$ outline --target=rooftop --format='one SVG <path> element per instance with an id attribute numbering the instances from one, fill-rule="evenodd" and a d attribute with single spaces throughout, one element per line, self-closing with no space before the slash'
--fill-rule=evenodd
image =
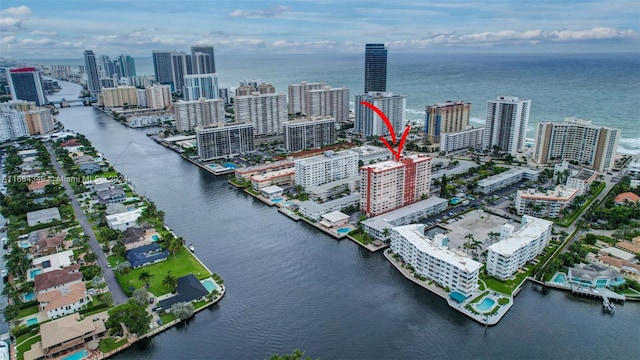
<path id="1" fill-rule="evenodd" d="M 585 264 L 581 263 L 576 265 L 570 269 L 572 277 L 577 277 L 584 280 L 589 280 L 606 277 L 607 278 L 621 278 L 620 273 L 608 267 L 593 263 L 589 264 Z"/>
<path id="2" fill-rule="evenodd" d="M 345 220 L 345 219 L 349 219 L 349 215 L 343 213 L 339 211 L 333 211 L 326 214 L 322 215 L 322 218 L 332 223 L 334 223 Z"/>
<path id="3" fill-rule="evenodd" d="M 618 194 L 615 198 L 615 202 L 618 203 L 624 203 L 626 199 L 630 202 L 636 203 L 640 200 L 640 196 L 639 196 L 632 192 L 623 192 L 625 193 Z"/>
<path id="4" fill-rule="evenodd" d="M 518 194 L 523 198 L 528 199 L 553 200 L 568 201 L 579 193 L 580 189 L 570 188 L 563 185 L 558 185 L 552 190 L 548 190 L 544 192 L 540 192 L 535 189 L 518 190 Z"/>
<path id="5" fill-rule="evenodd" d="M 261 174 L 257 174 L 252 176 L 251 179 L 253 181 L 259 182 L 271 180 L 271 179 L 283 176 L 289 176 L 296 173 L 294 168 L 288 168 L 284 169 L 268 172 Z"/>
<path id="6" fill-rule="evenodd" d="M 301 165 L 308 165 L 325 162 L 326 161 L 336 160 L 341 158 L 350 157 L 352 156 L 357 158 L 357 153 L 350 150 L 344 150 L 336 152 L 330 150 L 321 155 L 305 158 L 295 160 L 296 165 L 300 164 Z"/>
<path id="7" fill-rule="evenodd" d="M 586 169 L 580 169 L 577 173 L 569 177 L 576 179 L 581 180 L 583 181 L 588 180 L 595 175 L 596 175 L 596 172 L 592 170 Z"/>
<path id="8" fill-rule="evenodd" d="M 74 264 L 61 269 L 54 270 L 36 275 L 34 279 L 34 287 L 36 291 L 39 291 L 76 281 L 82 280 L 83 274 L 79 271 L 80 265 Z"/>
<path id="9" fill-rule="evenodd" d="M 76 313 L 56 320 L 40 324 L 40 328 L 42 348 L 46 349 L 71 340 L 82 337 L 88 334 L 95 333 L 100 333 L 106 330 L 104 323 L 101 319 L 94 321 L 90 316 L 81 321 L 80 314 Z"/>
<path id="10" fill-rule="evenodd" d="M 87 296 L 86 291 L 86 285 L 82 282 L 72 285 L 59 288 L 37 295 L 37 300 L 41 303 L 41 307 L 45 303 L 43 311 L 48 311 L 53 310 L 76 303 Z"/>
<path id="11" fill-rule="evenodd" d="M 393 222 L 399 219 L 413 214 L 427 208 L 436 207 L 444 204 L 448 204 L 448 200 L 437 197 L 434 196 L 389 212 L 379 215 L 363 221 L 364 224 L 376 230 L 380 231 L 391 226 Z"/>
<path id="12" fill-rule="evenodd" d="M 635 255 L 620 249 L 613 247 L 610 247 L 606 248 L 600 250 L 604 252 L 608 253 L 614 257 L 628 261 L 636 257 L 635 256 Z"/>
<path id="13" fill-rule="evenodd" d="M 199 280 L 192 274 L 190 274 L 177 279 L 178 285 L 176 289 L 177 295 L 173 296 L 161 301 L 160 304 L 165 311 L 171 308 L 175 304 L 181 302 L 190 302 L 201 298 L 205 296 L 209 293 Z"/>
<path id="14" fill-rule="evenodd" d="M 512 177 L 519 176 L 523 174 L 527 174 L 535 176 L 539 175 L 539 171 L 530 169 L 512 169 L 505 172 L 491 176 L 482 180 L 478 181 L 478 186 L 483 187 L 491 185 L 508 179 Z"/>
<path id="15" fill-rule="evenodd" d="M 319 121 L 327 121 L 327 120 L 331 121 L 331 120 L 335 121 L 335 117 L 327 116 L 307 116 L 305 117 L 296 118 L 287 122 L 289 123 L 287 124 L 299 124 L 312 122 Z"/>
<path id="16" fill-rule="evenodd" d="M 551 227 L 553 223 L 550 221 L 526 215 L 521 218 L 524 224 L 519 230 L 515 232 L 508 238 L 491 245 L 488 248 L 489 251 L 493 251 L 504 256 L 510 256 L 525 245 L 539 238 L 540 234 L 541 234 Z"/>

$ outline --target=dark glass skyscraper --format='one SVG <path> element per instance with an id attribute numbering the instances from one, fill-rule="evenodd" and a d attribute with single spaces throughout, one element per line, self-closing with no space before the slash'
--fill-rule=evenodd
<path id="1" fill-rule="evenodd" d="M 117 59 L 119 65 L 118 68 L 118 73 L 119 77 L 132 77 L 136 76 L 135 62 L 134 58 L 128 55 L 122 54 Z"/>
<path id="2" fill-rule="evenodd" d="M 152 53 L 153 62 L 155 78 L 158 83 L 163 84 L 173 84 L 172 59 L 171 60 L 172 54 L 176 53 L 176 50 L 162 51 L 154 50 Z"/>
<path id="3" fill-rule="evenodd" d="M 43 88 L 41 75 L 36 68 L 30 67 L 26 68 L 18 68 L 9 70 L 8 82 L 13 100 L 22 100 L 35 102 L 37 106 L 43 106 L 47 101 Z"/>
<path id="4" fill-rule="evenodd" d="M 213 46 L 191 46 L 191 57 L 193 64 L 192 66 L 194 74 L 207 74 L 216 72 Z M 198 53 L 205 54 L 209 56 L 199 55 Z"/>
<path id="5" fill-rule="evenodd" d="M 367 93 L 371 91 L 386 92 L 387 64 L 387 48 L 382 44 L 366 44 L 365 57 L 365 85 L 364 92 Z"/>
<path id="6" fill-rule="evenodd" d="M 98 71 L 95 54 L 92 50 L 85 50 L 83 54 L 84 54 L 85 69 L 87 76 L 87 88 L 91 94 L 93 98 L 97 99 L 97 94 L 100 93 L 101 88 L 99 78 Z"/>

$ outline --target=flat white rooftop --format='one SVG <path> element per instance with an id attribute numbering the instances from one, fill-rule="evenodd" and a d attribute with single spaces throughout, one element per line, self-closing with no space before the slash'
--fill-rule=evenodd
<path id="1" fill-rule="evenodd" d="M 517 231 L 512 234 L 509 238 L 500 241 L 488 247 L 488 251 L 493 251 L 506 257 L 512 256 L 516 251 L 539 238 L 540 234 L 541 234 L 551 227 L 553 223 L 550 221 L 526 215 L 524 215 L 523 219 L 526 223 Z"/>

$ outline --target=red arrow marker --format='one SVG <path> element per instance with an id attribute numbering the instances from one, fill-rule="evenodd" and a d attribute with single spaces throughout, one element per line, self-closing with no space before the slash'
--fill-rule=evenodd
<path id="1" fill-rule="evenodd" d="M 390 152 L 391 151 L 396 161 L 399 161 L 401 156 L 403 146 L 408 135 L 410 131 L 410 126 L 406 126 L 406 127 L 398 145 L 397 152 L 393 147 L 383 136 L 379 136 L 381 140 Z M 361 104 L 367 107 L 372 110 L 382 119 L 389 131 L 391 135 L 393 145 L 397 144 L 395 131 L 387 116 L 378 108 L 374 105 L 366 101 L 362 101 Z"/>

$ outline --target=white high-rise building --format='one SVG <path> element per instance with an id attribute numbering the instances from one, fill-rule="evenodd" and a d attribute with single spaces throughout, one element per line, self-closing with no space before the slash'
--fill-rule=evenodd
<path id="1" fill-rule="evenodd" d="M 312 90 L 308 90 L 306 94 L 306 109 L 305 114 L 308 116 L 327 116 L 334 117 L 337 122 L 343 122 L 349 119 L 349 88 L 332 88 L 327 86 L 320 89 Z"/>
<path id="2" fill-rule="evenodd" d="M 288 114 L 298 114 L 305 115 L 307 110 L 306 103 L 306 95 L 307 91 L 311 90 L 320 89 L 324 88 L 326 84 L 322 82 L 316 83 L 308 83 L 304 81 L 299 84 L 293 84 L 288 86 Z"/>
<path id="3" fill-rule="evenodd" d="M 391 230 L 391 251 L 399 255 L 404 262 L 414 267 L 416 273 L 438 284 L 444 288 L 448 287 L 450 291 L 456 291 L 468 297 L 477 291 L 479 287 L 478 282 L 479 274 L 482 264 L 462 254 L 449 250 L 447 246 L 448 240 L 443 234 L 438 234 L 432 239 L 424 235 L 425 228 L 424 224 L 412 224 L 395 227 Z"/>
<path id="4" fill-rule="evenodd" d="M 282 134 L 284 130 L 284 125 L 288 119 L 286 98 L 286 94 L 257 94 L 259 95 L 237 96 L 234 98 L 235 120 L 238 122 L 250 122 L 254 124 L 255 135 L 267 135 Z"/>
<path id="5" fill-rule="evenodd" d="M 335 136 L 336 132 L 335 127 L 336 120 L 332 117 L 326 116 L 319 117 L 305 117 L 296 119 L 289 121 L 285 124 L 285 145 L 288 152 L 293 152 L 311 148 L 320 148 L 324 146 L 335 144 Z"/>
<path id="6" fill-rule="evenodd" d="M 548 244 L 551 236 L 552 222 L 526 215 L 523 215 L 520 230 L 514 233 L 514 226 L 510 224 L 504 224 L 501 232 L 500 241 L 488 247 L 487 263 L 486 267 L 488 274 L 502 280 L 508 279 L 527 263 L 532 260 L 543 251 Z"/>
<path id="7" fill-rule="evenodd" d="M 487 112 L 486 121 L 484 129 L 483 147 L 492 150 L 496 145 L 500 150 L 509 154 L 514 155 L 524 147 L 531 105 L 531 100 L 522 100 L 517 97 L 511 96 L 501 96 L 494 100 L 489 100 L 487 104 Z"/>
<path id="8" fill-rule="evenodd" d="M 197 100 L 201 98 L 211 99 L 215 99 L 219 98 L 219 94 L 218 79 L 216 74 L 213 73 L 209 74 L 202 74 L 186 75 L 184 78 L 184 83 L 183 92 L 185 101 L 190 101 Z"/>
<path id="9" fill-rule="evenodd" d="M 469 149 L 470 147 L 474 148 L 478 148 L 482 147 L 484 128 L 480 127 L 478 128 L 471 128 L 464 130 L 455 132 L 441 133 L 440 136 L 440 151 L 448 154 L 454 152 Z"/>
<path id="10" fill-rule="evenodd" d="M 146 87 L 145 91 L 146 95 L 146 99 L 147 107 L 154 109 L 163 109 L 172 107 L 172 103 L 171 90 L 169 85 L 164 85 L 154 84 L 156 85 Z"/>
<path id="11" fill-rule="evenodd" d="M 175 109 L 176 125 L 177 130 L 182 132 L 191 130 L 197 126 L 203 127 L 211 124 L 224 122 L 225 118 L 224 101 L 221 99 L 205 99 L 203 98 L 196 101 L 179 101 L 174 104 Z"/>
<path id="12" fill-rule="evenodd" d="M 361 196 L 360 209 L 370 217 L 379 215 L 424 199 L 429 195 L 431 172 L 431 158 L 421 154 L 405 156 L 399 161 L 391 160 L 363 166 L 360 170 L 360 190 Z"/>
<path id="13" fill-rule="evenodd" d="M 323 155 L 294 160 L 295 176 L 295 183 L 305 188 L 313 186 L 317 186 L 344 179 L 356 176 L 358 175 L 358 153 L 347 150 L 336 152 L 328 151 Z"/>
<path id="14" fill-rule="evenodd" d="M 368 102 L 374 105 L 384 113 L 388 118 L 397 136 L 401 136 L 404 130 L 404 117 L 406 106 L 406 100 L 405 96 L 393 94 L 389 92 L 371 92 L 361 95 L 356 95 L 355 114 L 355 131 L 366 136 L 388 135 L 391 133 L 381 118 L 372 110 L 361 104 L 362 100 Z"/>
<path id="15" fill-rule="evenodd" d="M 199 158 L 204 161 L 221 158 L 236 156 L 254 151 L 254 145 L 253 124 L 247 123 L 219 123 L 195 128 L 198 153 Z"/>
<path id="16" fill-rule="evenodd" d="M 7 141 L 29 136 L 29 132 L 26 121 L 25 112 L 3 108 L 0 112 L 0 143 Z"/>
<path id="17" fill-rule="evenodd" d="M 564 161 L 574 161 L 583 166 L 589 167 L 596 171 L 603 172 L 613 168 L 615 157 L 620 136 L 620 130 L 615 128 L 593 125 L 591 120 L 568 117 L 561 123 L 554 123 L 550 122 L 537 124 L 533 160 L 540 164 L 554 163 Z"/>

